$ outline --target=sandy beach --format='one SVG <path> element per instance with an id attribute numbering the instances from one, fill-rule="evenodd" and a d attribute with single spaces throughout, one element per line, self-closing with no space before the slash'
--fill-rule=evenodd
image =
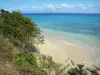
<path id="1" fill-rule="evenodd" d="M 65 61 L 69 59 L 73 60 L 74 62 L 74 63 L 78 64 L 83 63 L 89 59 L 93 58 L 91 57 L 96 55 L 94 54 L 96 53 L 91 52 L 87 49 L 82 47 L 79 47 L 75 45 L 68 42 L 55 39 L 47 38 L 46 37 L 43 45 L 40 45 L 38 46 L 40 50 L 40 53 L 46 55 L 52 56 L 55 61 L 61 63 L 62 64 L 66 64 L 66 62 Z"/>

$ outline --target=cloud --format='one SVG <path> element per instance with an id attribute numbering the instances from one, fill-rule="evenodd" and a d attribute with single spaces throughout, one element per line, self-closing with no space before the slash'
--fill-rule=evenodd
<path id="1" fill-rule="evenodd" d="M 69 7 L 69 5 L 65 4 L 61 4 L 61 6 L 65 7 Z"/>
<path id="2" fill-rule="evenodd" d="M 80 4 L 76 5 L 72 5 L 73 8 L 78 9 L 84 10 L 93 9 L 91 8 L 95 6 L 92 5 L 89 5 Z"/>
<path id="3" fill-rule="evenodd" d="M 33 6 L 31 7 L 36 9 L 38 7 L 35 6 Z"/>
<path id="4" fill-rule="evenodd" d="M 55 6 L 51 4 L 45 4 L 39 7 L 42 9 L 46 9 L 51 10 L 55 10 Z"/>
<path id="5" fill-rule="evenodd" d="M 87 4 L 89 5 L 80 4 L 78 5 L 77 5 L 72 6 L 76 9 L 89 11 L 100 11 L 100 6 L 93 5 Z"/>
<path id="6" fill-rule="evenodd" d="M 66 4 L 62 4 L 56 5 L 49 4 L 45 4 L 39 7 L 43 9 L 54 10 L 59 10 L 67 8 L 71 7 L 70 6 Z"/>
<path id="7" fill-rule="evenodd" d="M 37 7 L 35 6 L 22 6 L 24 7 L 20 7 L 19 10 L 22 11 L 31 11 L 36 10 Z M 17 9 L 18 9 L 18 8 L 17 7 Z"/>
<path id="8" fill-rule="evenodd" d="M 61 4 L 59 5 L 55 5 L 55 8 L 59 10 L 67 9 L 70 8 L 70 5 L 65 4 Z"/>
<path id="9" fill-rule="evenodd" d="M 100 10 L 100 6 L 92 5 L 86 4 L 88 5 L 82 4 L 71 5 L 65 4 L 61 4 L 55 5 L 49 4 L 45 4 L 41 6 L 40 7 L 40 8 L 48 10 L 57 11 L 64 10 L 65 11 L 70 9 L 71 10 L 81 10 L 85 11 L 83 10 L 88 11 L 99 11 Z"/>
<path id="10" fill-rule="evenodd" d="M 13 11 L 18 11 L 16 10 L 23 11 L 31 11 L 36 10 L 37 7 L 35 6 L 21 6 L 19 7 L 18 5 L 17 7 L 13 7 L 6 10 Z"/>
<path id="11" fill-rule="evenodd" d="M 10 9 L 10 10 L 14 10 L 27 11 L 32 11 L 30 12 L 35 11 L 46 11 L 50 12 L 48 11 L 53 12 L 92 12 L 90 11 L 95 12 L 100 12 L 100 6 L 87 4 L 76 4 L 72 5 L 66 4 L 54 4 L 56 5 L 50 4 L 45 4 L 38 6 L 33 6 L 35 5 L 31 6 L 22 6 L 24 5 L 20 6 L 20 4 L 17 5 L 21 7 L 11 8 Z"/>

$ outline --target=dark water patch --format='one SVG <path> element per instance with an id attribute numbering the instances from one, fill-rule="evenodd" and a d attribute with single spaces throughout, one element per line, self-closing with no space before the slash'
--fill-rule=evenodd
<path id="1" fill-rule="evenodd" d="M 97 39 L 100 41 L 100 38 Z"/>
<path id="2" fill-rule="evenodd" d="M 92 30 L 96 32 L 100 32 L 100 27 L 96 27 L 92 28 Z"/>
<path id="3" fill-rule="evenodd" d="M 49 28 L 56 29 L 58 30 L 70 32 L 77 33 L 91 34 L 96 35 L 100 35 L 100 26 L 95 26 L 90 24 L 86 24 L 74 23 L 60 23 L 62 24 L 58 23 L 50 23 L 52 24 L 48 24 L 47 29 L 49 25 Z M 45 27 L 46 27 L 46 26 L 45 25 Z"/>

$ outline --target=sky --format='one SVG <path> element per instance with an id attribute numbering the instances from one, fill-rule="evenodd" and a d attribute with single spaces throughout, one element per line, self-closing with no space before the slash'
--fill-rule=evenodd
<path id="1" fill-rule="evenodd" d="M 100 0 L 0 0 L 0 9 L 4 9 L 10 11 L 16 11 L 18 10 L 24 13 L 100 13 Z"/>

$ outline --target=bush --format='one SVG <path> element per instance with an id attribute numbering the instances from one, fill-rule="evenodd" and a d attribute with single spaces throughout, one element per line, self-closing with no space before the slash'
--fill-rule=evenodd
<path id="1" fill-rule="evenodd" d="M 15 40 L 14 41 L 15 46 L 16 44 L 20 44 L 22 48 L 23 47 L 24 47 L 25 44 L 31 42 L 32 39 L 34 42 L 34 44 L 38 44 L 43 43 L 43 35 L 42 37 L 41 32 L 39 28 L 38 26 L 37 28 L 37 24 L 33 23 L 31 19 L 27 17 L 25 17 L 18 11 L 17 13 L 16 11 L 10 12 L 6 11 L 2 9 L 1 11 L 0 9 L 1 14 L 0 12 L 0 34 L 4 35 L 4 37 L 12 41 L 13 44 L 13 41 L 11 40 Z"/>
<path id="2" fill-rule="evenodd" d="M 22 51 L 21 53 L 17 54 L 13 60 L 13 61 L 17 67 L 19 71 L 20 75 L 47 75 L 45 71 L 44 71 L 38 66 L 36 57 L 35 57 L 34 53 L 33 53 L 26 51 Z"/>
<path id="3" fill-rule="evenodd" d="M 59 63 L 55 63 L 57 62 L 53 61 L 52 57 L 50 56 L 41 55 L 41 56 L 39 60 L 39 65 L 47 74 L 48 75 L 64 75 L 64 73 L 67 67 L 65 67 L 61 64 Z"/>
<path id="4" fill-rule="evenodd" d="M 23 67 L 27 69 L 32 69 L 33 67 L 37 67 L 37 62 L 35 61 L 37 61 L 35 56 L 34 53 L 31 53 L 27 51 L 24 51 L 16 55 L 13 61 L 18 67 L 22 67 L 23 69 Z"/>

